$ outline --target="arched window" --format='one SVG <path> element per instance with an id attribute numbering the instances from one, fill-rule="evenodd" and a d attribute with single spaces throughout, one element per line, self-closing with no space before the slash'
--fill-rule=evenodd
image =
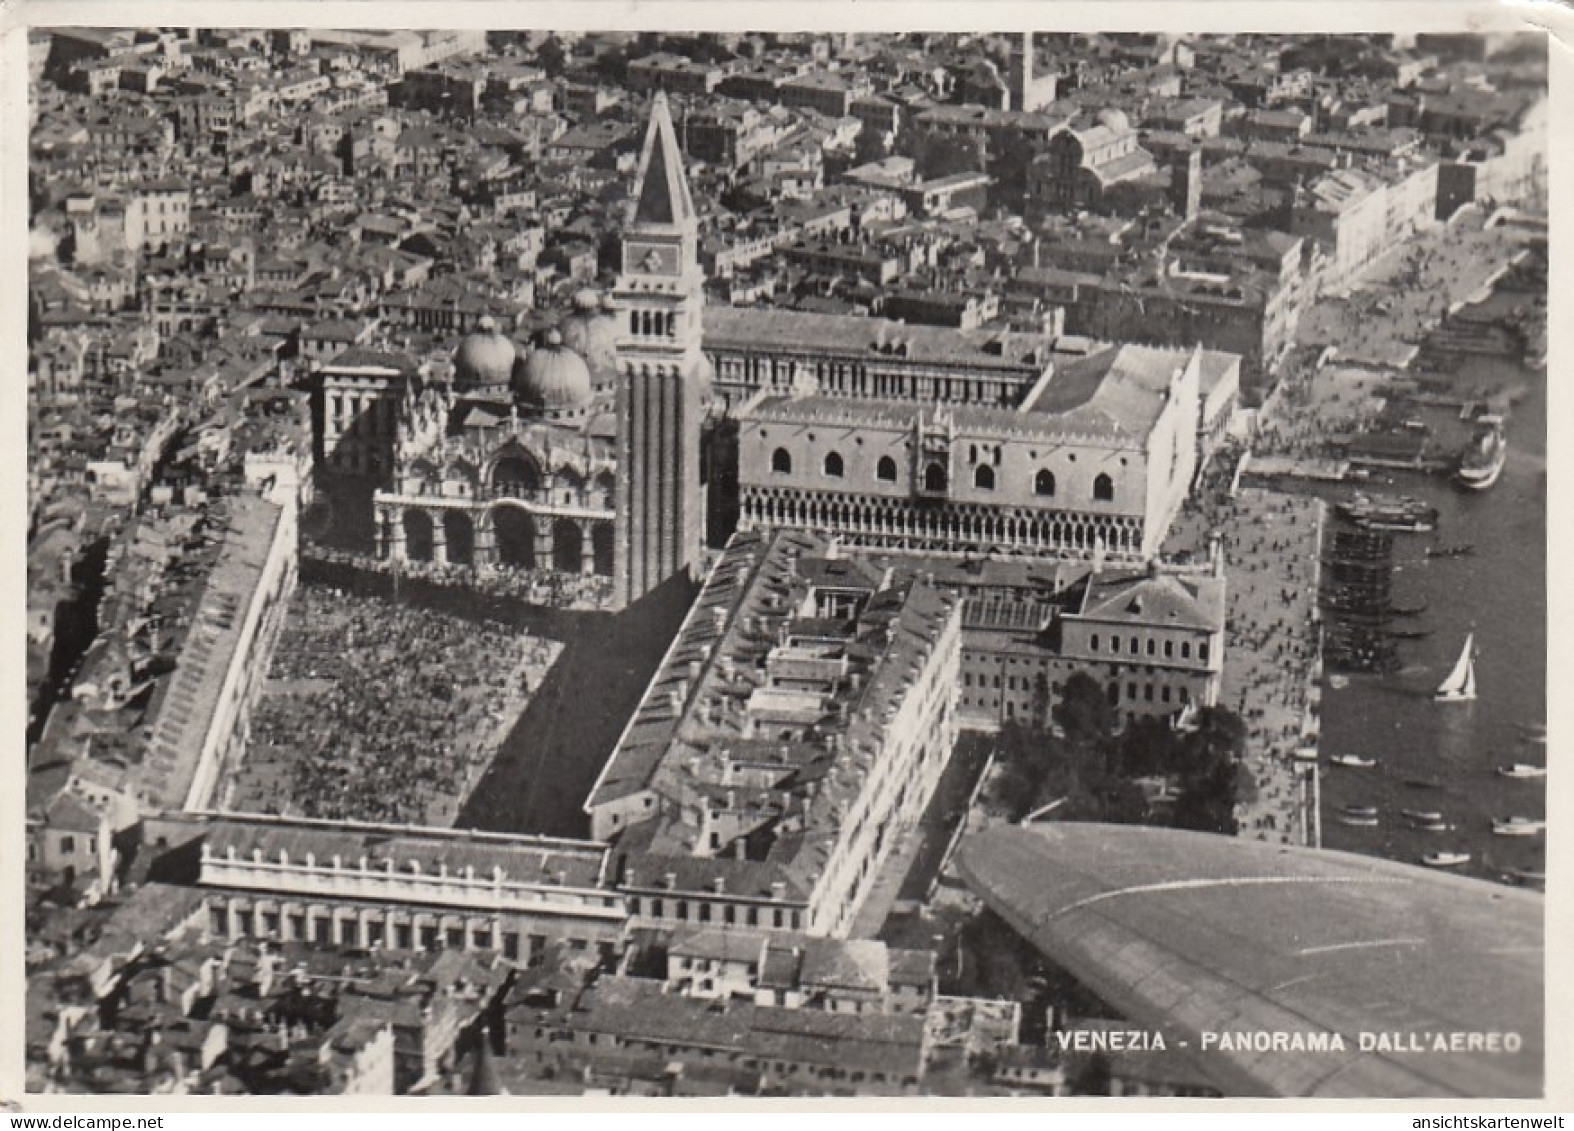
<path id="1" fill-rule="evenodd" d="M 773 473 L 788 474 L 792 472 L 792 459 L 790 453 L 784 448 L 774 449 L 771 459 L 771 469 Z"/>
<path id="2" fill-rule="evenodd" d="M 1101 473 L 1095 478 L 1093 486 L 1093 498 L 1097 501 L 1114 501 L 1114 487 L 1112 479 L 1106 474 Z"/>
<path id="3" fill-rule="evenodd" d="M 824 474 L 831 477 L 839 478 L 843 477 L 845 468 L 843 457 L 837 452 L 833 451 L 826 454 L 823 466 Z"/>
<path id="4" fill-rule="evenodd" d="M 882 456 L 878 462 L 877 467 L 877 478 L 882 481 L 895 482 L 897 478 L 897 465 L 894 459 L 888 456 Z"/>
<path id="5" fill-rule="evenodd" d="M 1039 496 L 1051 497 L 1055 495 L 1056 483 L 1054 474 L 1049 469 L 1040 469 L 1036 475 L 1034 485 L 1034 493 Z"/>
<path id="6" fill-rule="evenodd" d="M 926 466 L 924 476 L 925 490 L 931 492 L 941 492 L 947 489 L 947 474 L 943 465 L 937 462 L 932 462 Z"/>
<path id="7" fill-rule="evenodd" d="M 987 464 L 981 464 L 975 468 L 974 480 L 976 488 L 984 490 L 993 490 L 995 486 L 995 474 L 993 468 Z"/>

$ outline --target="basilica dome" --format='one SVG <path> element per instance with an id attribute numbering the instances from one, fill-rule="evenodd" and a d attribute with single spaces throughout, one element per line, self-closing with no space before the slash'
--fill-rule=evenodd
<path id="1" fill-rule="evenodd" d="M 592 290 L 585 289 L 578 292 L 574 299 L 574 311 L 561 322 L 560 327 L 564 344 L 583 358 L 589 368 L 594 386 L 601 389 L 613 383 L 617 371 L 616 358 L 617 323 L 609 302 Z"/>
<path id="2" fill-rule="evenodd" d="M 575 409 L 588 405 L 593 396 L 590 371 L 583 357 L 564 344 L 564 336 L 557 329 L 548 330 L 541 344 L 515 365 L 514 378 L 514 391 L 522 402 L 549 410 Z"/>
<path id="3" fill-rule="evenodd" d="M 518 351 L 514 343 L 500 332 L 494 319 L 485 315 L 478 322 L 476 331 L 464 336 L 453 357 L 455 387 L 460 390 L 469 390 L 507 387 L 517 359 Z"/>
<path id="4" fill-rule="evenodd" d="M 1106 108 L 1098 113 L 1097 118 L 1098 123 L 1102 125 L 1113 133 L 1122 134 L 1129 130 L 1129 119 L 1125 113 L 1118 109 L 1112 108 Z"/>

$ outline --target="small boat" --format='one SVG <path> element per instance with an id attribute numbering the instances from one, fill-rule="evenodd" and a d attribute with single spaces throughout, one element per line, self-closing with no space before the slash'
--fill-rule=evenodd
<path id="1" fill-rule="evenodd" d="M 1548 737 L 1543 733 L 1534 735 L 1522 735 L 1520 741 L 1526 745 L 1534 745 L 1545 746 Z"/>
<path id="2" fill-rule="evenodd" d="M 1378 814 L 1377 808 L 1373 806 L 1363 805 L 1347 805 L 1340 806 L 1341 811 L 1351 816 L 1358 817 L 1371 817 L 1375 818 Z"/>
<path id="3" fill-rule="evenodd" d="M 1344 813 L 1339 813 L 1335 818 L 1340 824 L 1353 827 L 1375 827 L 1380 823 L 1376 815 L 1367 816 Z"/>
<path id="4" fill-rule="evenodd" d="M 1504 875 L 1509 878 L 1521 883 L 1539 883 L 1544 884 L 1546 880 L 1545 870 L 1513 868 L 1508 868 L 1504 870 Z"/>
<path id="5" fill-rule="evenodd" d="M 1401 809 L 1401 815 L 1407 819 L 1422 824 L 1429 825 L 1441 823 L 1443 819 L 1441 812 L 1430 810 Z"/>
<path id="6" fill-rule="evenodd" d="M 1421 857 L 1421 863 L 1430 867 L 1455 867 L 1469 862 L 1471 858 L 1469 853 L 1445 851 L 1428 853 Z"/>
<path id="7" fill-rule="evenodd" d="M 1471 555 L 1474 551 L 1474 545 L 1470 543 L 1458 544 L 1460 545 L 1437 546 L 1428 548 L 1425 552 L 1427 558 L 1450 558 Z"/>
<path id="8" fill-rule="evenodd" d="M 1545 830 L 1546 821 L 1520 816 L 1512 816 L 1506 818 L 1494 819 L 1492 823 L 1492 831 L 1495 835 L 1506 836 L 1534 836 Z"/>
<path id="9" fill-rule="evenodd" d="M 1454 824 L 1439 820 L 1419 823 L 1415 824 L 1415 828 L 1420 831 L 1433 832 L 1446 832 L 1453 831 L 1456 827 Z"/>
<path id="10" fill-rule="evenodd" d="M 1471 701 L 1476 698 L 1476 688 L 1473 658 L 1473 633 L 1467 635 L 1462 651 L 1453 668 L 1434 694 L 1434 700 L 1445 702 L 1458 702 Z"/>
<path id="11" fill-rule="evenodd" d="M 1426 638 L 1432 634 L 1432 630 L 1428 628 L 1391 628 L 1387 630 L 1387 634 L 1396 639 L 1412 640 Z"/>
<path id="12" fill-rule="evenodd" d="M 1341 690 L 1347 687 L 1350 683 L 1348 676 L 1336 673 L 1330 675 L 1328 681 L 1331 688 L 1337 690 Z"/>
<path id="13" fill-rule="evenodd" d="M 1408 787 L 1418 789 L 1436 789 L 1441 788 L 1441 782 L 1433 779 L 1419 778 L 1408 778 L 1403 780 L 1403 784 Z"/>
<path id="14" fill-rule="evenodd" d="M 1545 779 L 1547 772 L 1547 767 L 1526 763 L 1512 763 L 1499 766 L 1496 771 L 1498 775 L 1507 778 L 1527 780 Z"/>
<path id="15" fill-rule="evenodd" d="M 1423 599 L 1418 601 L 1404 604 L 1396 603 L 1391 603 L 1389 609 L 1390 613 L 1397 616 L 1404 616 L 1415 615 L 1426 611 L 1428 605 L 1427 600 Z"/>
<path id="16" fill-rule="evenodd" d="M 1519 723 L 1515 726 L 1521 733 L 1527 737 L 1545 737 L 1547 728 L 1545 724 L 1541 723 Z"/>
<path id="17" fill-rule="evenodd" d="M 1370 768 L 1375 767 L 1377 763 L 1375 759 L 1349 754 L 1333 755 L 1330 760 L 1332 764 L 1353 768 Z"/>

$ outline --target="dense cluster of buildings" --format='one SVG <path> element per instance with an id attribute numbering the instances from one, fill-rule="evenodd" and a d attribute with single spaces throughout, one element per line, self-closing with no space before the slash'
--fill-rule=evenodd
<path id="1" fill-rule="evenodd" d="M 69 29 L 31 32 L 28 868 L 33 902 L 27 1032 L 33 1085 L 67 1090 L 203 1092 L 613 1091 L 652 1094 L 914 1092 L 970 1063 L 1002 1090 L 1067 1091 L 1077 1065 L 1020 1039 L 1003 1005 L 941 996 L 934 954 L 872 940 L 894 892 L 899 845 L 929 806 L 961 731 L 1040 721 L 1073 674 L 1093 677 L 1118 721 L 1216 704 L 1225 657 L 1222 561 L 1163 562 L 1159 546 L 1240 409 L 1270 386 L 1308 300 L 1464 204 L 1524 196 L 1543 180 L 1544 95 L 1519 46 L 1492 55 L 1451 37 L 1246 39 L 1157 36 L 708 35 Z M 593 605 L 610 618 L 678 577 L 699 592 L 591 790 L 581 840 L 216 812 L 215 786 L 246 752 L 248 725 L 304 546 L 362 568 L 485 588 L 507 578 L 595 581 Z M 1205 1092 L 1197 1078 L 1132 1062 L 1112 1066 L 1117 1086 Z"/>

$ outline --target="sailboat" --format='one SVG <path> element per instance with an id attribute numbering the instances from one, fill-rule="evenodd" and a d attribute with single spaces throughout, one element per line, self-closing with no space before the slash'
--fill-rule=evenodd
<path id="1" fill-rule="evenodd" d="M 1476 696 L 1476 688 L 1473 655 L 1473 633 L 1467 635 L 1461 654 L 1449 674 L 1439 686 L 1434 696 L 1435 700 L 1453 702 L 1474 700 Z"/>

